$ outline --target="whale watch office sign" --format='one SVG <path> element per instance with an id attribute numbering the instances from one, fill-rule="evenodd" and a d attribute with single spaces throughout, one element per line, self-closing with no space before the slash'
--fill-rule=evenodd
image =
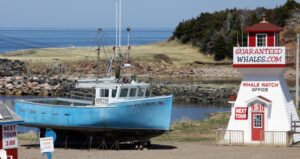
<path id="1" fill-rule="evenodd" d="M 234 49 L 233 62 L 234 66 L 247 65 L 251 64 L 251 65 L 255 64 L 260 65 L 284 65 L 286 64 L 285 57 L 285 47 L 234 47 Z"/>

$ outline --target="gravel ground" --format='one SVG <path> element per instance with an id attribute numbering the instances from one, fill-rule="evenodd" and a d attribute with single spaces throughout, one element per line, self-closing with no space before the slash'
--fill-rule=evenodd
<path id="1" fill-rule="evenodd" d="M 143 151 L 139 150 L 121 150 L 117 151 L 113 150 L 106 150 L 106 151 L 94 149 L 89 151 L 88 150 L 70 149 L 55 149 L 55 152 L 52 159 L 161 159 L 183 159 L 181 158 L 190 159 L 256 159 L 264 159 L 268 158 L 275 159 L 280 159 L 299 158 L 300 153 L 299 151 L 299 147 L 279 147 L 257 146 L 217 146 L 211 143 L 195 142 L 163 142 L 158 144 L 153 142 L 153 149 L 149 150 L 145 149 Z M 40 150 L 37 148 L 33 148 L 29 149 L 23 146 L 20 146 L 19 151 L 19 159 L 41 159 Z"/>

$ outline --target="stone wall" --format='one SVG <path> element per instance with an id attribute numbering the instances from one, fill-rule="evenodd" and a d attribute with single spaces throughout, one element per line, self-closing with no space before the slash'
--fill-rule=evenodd
<path id="1" fill-rule="evenodd" d="M 17 60 L 14 61 L 6 59 L 0 59 L 0 77 L 7 76 L 12 76 L 24 74 L 26 70 L 26 66 L 25 63 Z"/>
<path id="2" fill-rule="evenodd" d="M 238 91 L 238 87 L 228 87 L 225 85 L 217 87 L 219 88 L 213 87 L 208 87 L 204 84 L 183 85 L 174 84 L 168 85 L 163 84 L 165 85 L 159 84 L 161 85 L 153 85 L 153 87 L 152 91 L 154 95 L 171 94 L 173 94 L 176 101 L 182 101 L 194 103 L 218 104 L 224 104 L 228 103 L 228 98 L 229 96 L 234 94 Z"/>
<path id="3" fill-rule="evenodd" d="M 31 77 L 24 75 L 22 76 L 15 76 L 1 77 L 0 80 L 0 94 L 5 95 L 24 95 L 45 96 L 55 96 L 64 94 L 64 93 L 72 90 L 75 86 L 75 81 L 64 78 L 58 76 L 54 77 L 44 76 L 35 76 Z"/>

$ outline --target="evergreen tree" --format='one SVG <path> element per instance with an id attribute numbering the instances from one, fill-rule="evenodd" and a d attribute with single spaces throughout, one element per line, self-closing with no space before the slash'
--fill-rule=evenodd
<path id="1" fill-rule="evenodd" d="M 221 60 L 227 57 L 230 58 L 232 57 L 232 47 L 236 45 L 237 41 L 237 35 L 238 35 L 242 35 L 242 27 L 260 22 L 262 14 L 266 14 L 269 22 L 276 24 L 280 26 L 284 26 L 287 19 L 291 17 L 291 12 L 296 8 L 300 9 L 300 4 L 294 0 L 287 0 L 287 2 L 282 6 L 277 7 L 274 9 L 258 8 L 254 10 L 247 10 L 229 9 L 212 13 L 201 13 L 198 17 L 188 20 L 180 22 L 176 28 L 173 34 L 172 39 L 179 39 L 183 43 L 190 43 L 199 48 L 200 52 L 203 52 L 215 55 L 215 60 Z M 241 20 L 241 14 L 243 18 Z M 241 26 L 242 22 L 244 26 Z"/>

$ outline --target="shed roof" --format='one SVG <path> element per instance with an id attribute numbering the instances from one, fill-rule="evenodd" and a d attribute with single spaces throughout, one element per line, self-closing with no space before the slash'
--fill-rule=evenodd
<path id="1" fill-rule="evenodd" d="M 283 30 L 283 28 L 276 25 L 270 23 L 264 20 L 260 22 L 251 26 L 247 27 L 245 30 L 245 32 L 278 32 Z"/>

